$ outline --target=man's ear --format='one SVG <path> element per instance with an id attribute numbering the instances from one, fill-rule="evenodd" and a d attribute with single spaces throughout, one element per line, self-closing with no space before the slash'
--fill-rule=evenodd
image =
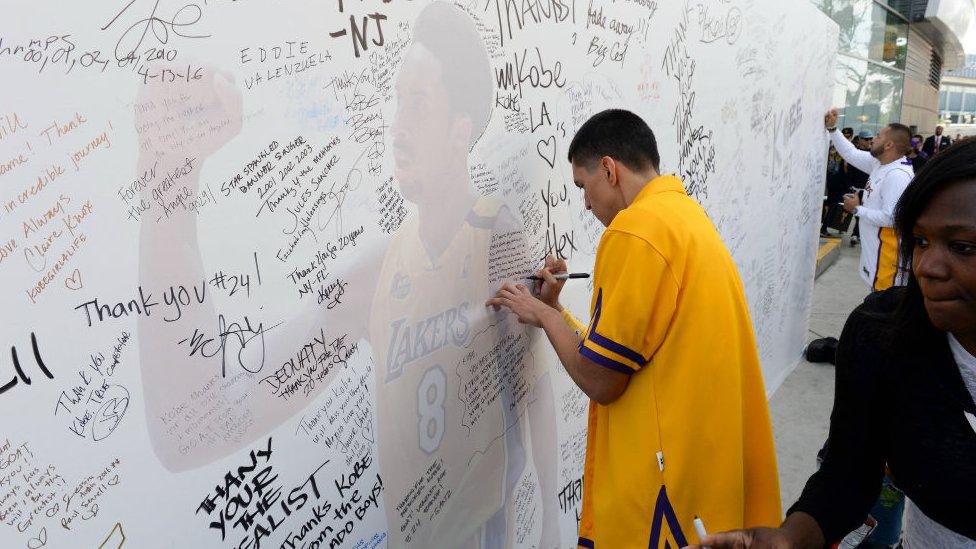
<path id="1" fill-rule="evenodd" d="M 602 156 L 600 164 L 600 169 L 605 171 L 609 183 L 612 188 L 619 184 L 619 175 L 617 171 L 618 166 L 615 160 L 608 156 Z"/>

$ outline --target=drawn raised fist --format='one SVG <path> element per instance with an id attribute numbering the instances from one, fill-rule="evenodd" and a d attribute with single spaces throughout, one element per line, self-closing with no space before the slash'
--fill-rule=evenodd
<path id="1" fill-rule="evenodd" d="M 222 147 L 240 132 L 242 124 L 242 95 L 230 74 L 210 67 L 195 69 L 187 65 L 184 69 L 156 69 L 163 77 L 145 80 L 134 106 L 135 122 L 140 144 L 140 156 L 152 162 L 165 157 L 181 161 L 186 157 L 195 158 L 197 165 Z"/>

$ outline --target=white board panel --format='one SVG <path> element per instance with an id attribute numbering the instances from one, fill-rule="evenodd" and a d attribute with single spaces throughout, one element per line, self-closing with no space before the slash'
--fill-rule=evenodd
<path id="1" fill-rule="evenodd" d="M 0 544 L 4 547 L 569 547 L 575 545 L 587 402 L 563 371 L 544 336 L 482 306 L 501 281 L 523 276 L 551 252 L 567 259 L 573 271 L 590 271 L 602 227 L 584 208 L 564 157 L 574 130 L 592 114 L 610 106 L 631 109 L 645 118 L 657 134 L 664 172 L 677 173 L 708 211 L 734 256 L 745 284 L 769 389 L 776 386 L 794 364 L 806 332 L 826 146 L 821 118 L 831 94 L 837 28 L 808 3 L 767 0 L 522 0 L 443 4 L 401 0 L 273 1 L 136 0 L 114 4 L 0 1 L 0 276 L 3 285 L 0 374 Z M 592 286 L 571 281 L 564 302 L 585 318 Z"/>

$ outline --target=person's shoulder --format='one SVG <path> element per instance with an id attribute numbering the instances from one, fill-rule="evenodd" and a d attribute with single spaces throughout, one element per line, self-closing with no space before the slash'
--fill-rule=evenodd
<path id="1" fill-rule="evenodd" d="M 664 230 L 675 228 L 687 227 L 691 225 L 709 224 L 707 214 L 698 202 L 683 192 L 663 192 L 654 194 L 624 209 L 614 219 L 610 227 L 615 226 L 620 229 L 629 231 L 647 238 Z"/>
<path id="2" fill-rule="evenodd" d="M 674 239 L 674 235 L 681 225 L 680 218 L 662 208 L 641 208 L 629 207 L 617 214 L 606 230 L 610 240 L 615 240 L 615 247 L 641 248 L 648 247 L 660 253 L 662 248 L 667 248 L 666 243 Z"/>
<path id="3" fill-rule="evenodd" d="M 905 158 L 896 162 L 888 171 L 888 176 L 897 179 L 906 179 L 909 181 L 914 178 L 914 164 L 912 159 Z"/>
<path id="4" fill-rule="evenodd" d="M 842 337 L 853 338 L 850 342 L 856 346 L 868 345 L 873 347 L 888 348 L 897 329 L 896 314 L 905 297 L 906 287 L 896 286 L 886 290 L 869 294 L 859 306 L 855 308 L 848 318 Z"/>
<path id="5" fill-rule="evenodd" d="M 605 248 L 612 249 L 616 252 L 625 252 L 631 250 L 637 251 L 650 250 L 654 249 L 653 244 L 639 231 L 635 231 L 623 224 L 615 226 L 616 218 L 612 224 L 607 227 L 601 240 L 601 245 Z"/>
<path id="6" fill-rule="evenodd" d="M 892 314 L 896 311 L 899 305 L 904 298 L 906 291 L 905 286 L 895 286 L 885 290 L 871 293 L 864 300 L 854 311 L 853 315 L 855 315 L 871 318 Z"/>

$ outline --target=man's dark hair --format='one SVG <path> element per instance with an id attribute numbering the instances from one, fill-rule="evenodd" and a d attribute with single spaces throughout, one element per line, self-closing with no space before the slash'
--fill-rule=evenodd
<path id="1" fill-rule="evenodd" d="M 854 131 L 852 127 L 844 127 L 841 131 L 842 134 L 846 136 L 852 136 L 854 135 Z"/>
<path id="2" fill-rule="evenodd" d="M 594 163 L 604 156 L 608 156 L 622 163 L 632 170 L 640 172 L 651 168 L 659 170 L 660 158 L 654 134 L 647 124 L 637 115 L 627 110 L 608 109 L 594 115 L 581 126 L 570 143 L 567 156 L 569 161 L 590 169 Z"/>
<path id="3" fill-rule="evenodd" d="M 471 17 L 456 6 L 436 0 L 428 5 L 418 15 L 413 27 L 413 40 L 428 49 L 440 61 L 442 72 L 442 82 L 447 92 L 452 112 L 469 117 L 472 128 L 470 147 L 474 145 L 486 129 L 491 115 L 493 91 L 491 67 L 485 45 Z"/>
<path id="4" fill-rule="evenodd" d="M 902 154 L 904 154 L 911 150 L 911 131 L 908 126 L 898 123 L 892 123 L 887 126 L 889 131 L 890 137 L 901 150 Z"/>
<path id="5" fill-rule="evenodd" d="M 917 336 L 934 330 L 924 306 L 923 298 L 917 278 L 911 269 L 916 242 L 914 231 L 915 223 L 937 192 L 955 183 L 976 180 L 976 140 L 964 140 L 931 158 L 920 170 L 899 199 L 894 216 L 895 229 L 900 239 L 899 247 L 901 267 L 909 273 L 908 279 L 900 305 L 894 314 L 893 344 L 910 346 L 916 343 Z"/>

